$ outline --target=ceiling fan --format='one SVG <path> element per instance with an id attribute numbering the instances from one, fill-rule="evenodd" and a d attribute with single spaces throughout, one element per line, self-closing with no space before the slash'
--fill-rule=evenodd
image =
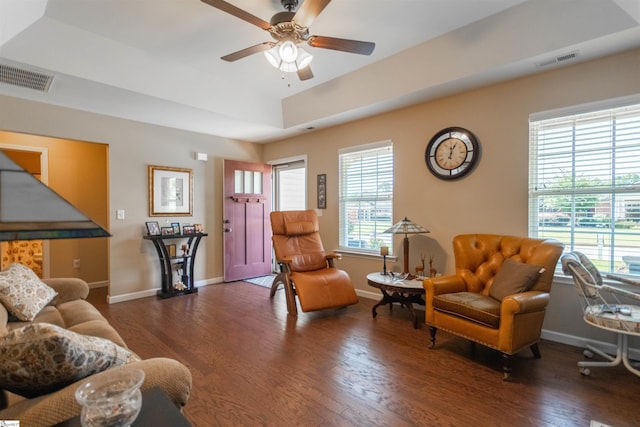
<path id="1" fill-rule="evenodd" d="M 232 62 L 259 52 L 264 52 L 266 57 L 273 66 L 287 72 L 296 72 L 301 81 L 314 77 L 309 65 L 313 57 L 299 45 L 305 43 L 316 48 L 321 48 L 365 55 L 370 55 L 375 47 L 375 43 L 309 34 L 309 27 L 315 19 L 332 0 L 305 0 L 295 13 L 294 9 L 298 6 L 299 0 L 280 0 L 286 11 L 277 13 L 267 22 L 223 0 L 201 0 L 218 9 L 259 27 L 269 32 L 276 41 L 264 42 L 224 56 L 220 59 Z"/>

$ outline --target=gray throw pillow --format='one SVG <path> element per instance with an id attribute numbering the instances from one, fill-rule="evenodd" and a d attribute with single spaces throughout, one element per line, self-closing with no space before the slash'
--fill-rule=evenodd
<path id="1" fill-rule="evenodd" d="M 489 290 L 489 296 L 501 302 L 507 296 L 527 291 L 535 284 L 539 277 L 545 270 L 543 267 L 518 262 L 511 259 L 506 259 L 502 264 L 501 268 L 495 276 L 492 284 Z"/>

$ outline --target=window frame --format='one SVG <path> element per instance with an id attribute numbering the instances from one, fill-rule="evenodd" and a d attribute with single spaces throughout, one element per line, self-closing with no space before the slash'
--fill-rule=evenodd
<path id="1" fill-rule="evenodd" d="M 340 149 L 338 155 L 338 172 L 339 178 L 338 189 L 339 218 L 338 222 L 339 228 L 338 237 L 339 251 L 369 255 L 379 255 L 380 246 L 389 246 L 389 252 L 393 254 L 393 236 L 382 232 L 393 225 L 393 193 L 394 163 L 393 142 L 389 140 L 376 142 Z M 358 176 L 360 186 L 371 188 L 375 181 L 376 194 L 369 193 L 366 195 L 348 194 L 349 188 L 353 182 L 348 179 L 349 175 L 345 169 L 347 160 L 354 160 L 359 157 L 371 160 L 376 157 L 376 171 L 367 170 L 370 179 L 362 179 L 362 170 Z M 367 213 L 375 212 L 367 217 L 366 220 L 348 220 L 348 205 L 355 203 L 373 203 L 373 209 L 367 209 L 357 208 L 356 218 L 364 218 Z M 355 223 L 362 223 L 364 231 L 373 226 L 373 235 L 349 232 L 349 225 Z M 354 241 L 361 244 L 350 245 L 349 242 L 354 236 L 358 237 Z M 384 219 L 378 219 L 378 210 L 383 210 Z M 373 172 L 380 172 L 382 167 L 384 174 L 376 173 L 373 178 Z M 378 162 L 382 157 L 383 163 Z M 385 159 L 386 155 L 391 157 Z M 365 222 L 374 224 L 364 224 Z"/>

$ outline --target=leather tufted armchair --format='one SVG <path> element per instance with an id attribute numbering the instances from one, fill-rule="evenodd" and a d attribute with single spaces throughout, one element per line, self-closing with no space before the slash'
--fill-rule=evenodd
<path id="1" fill-rule="evenodd" d="M 282 284 L 285 289 L 288 313 L 293 316 L 297 316 L 297 307 L 295 297 L 297 295 L 303 312 L 348 306 L 357 303 L 358 299 L 350 277 L 345 271 L 335 268 L 334 261 L 339 255 L 331 253 L 325 253 L 320 235 L 317 217 L 314 210 L 305 210 L 301 211 L 275 211 L 270 213 L 271 225 L 273 233 L 272 237 L 276 260 L 281 269 L 281 273 L 276 276 L 272 285 L 270 295 L 272 299 L 278 287 Z"/>
<path id="2" fill-rule="evenodd" d="M 546 240 L 523 237 L 482 234 L 457 235 L 453 240 L 456 271 L 453 275 L 424 279 L 426 307 L 426 323 L 430 328 L 431 339 L 430 348 L 434 348 L 437 329 L 441 329 L 501 352 L 503 356 L 503 375 L 506 380 L 511 372 L 511 360 L 513 355 L 526 347 L 530 347 L 535 357 L 540 358 L 538 345 L 555 268 L 564 246 L 555 240 Z"/>

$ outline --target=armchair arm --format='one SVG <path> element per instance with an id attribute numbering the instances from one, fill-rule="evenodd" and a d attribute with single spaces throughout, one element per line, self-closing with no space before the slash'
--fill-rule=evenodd
<path id="1" fill-rule="evenodd" d="M 341 255 L 339 254 L 333 253 L 329 253 L 325 255 L 325 258 L 327 261 L 328 266 L 332 268 L 335 268 L 334 261 L 336 259 L 341 259 Z"/>
<path id="2" fill-rule="evenodd" d="M 640 294 L 635 292 L 609 285 L 603 285 L 599 288 L 601 289 L 608 292 L 624 296 L 633 299 L 640 300 Z"/>
<path id="3" fill-rule="evenodd" d="M 423 282 L 423 286 L 425 290 L 425 319 L 427 324 L 433 324 L 435 317 L 435 311 L 433 305 L 433 299 L 435 295 L 445 294 L 450 293 L 463 292 L 467 290 L 466 284 L 461 276 L 455 275 L 449 275 L 447 276 L 443 276 L 425 279 Z"/>
<path id="4" fill-rule="evenodd" d="M 512 317 L 517 314 L 536 312 L 545 310 L 550 300 L 550 296 L 549 293 L 541 291 L 528 291 L 505 297 L 501 304 L 501 318 Z"/>
<path id="5" fill-rule="evenodd" d="M 57 305 L 66 302 L 78 299 L 86 299 L 89 293 L 89 286 L 84 280 L 77 278 L 50 278 L 41 280 L 56 291 L 59 295 L 52 301 L 51 305 Z"/>
<path id="6" fill-rule="evenodd" d="M 437 277 L 424 279 L 423 286 L 427 295 L 436 295 L 460 292 L 464 292 L 467 291 L 467 287 L 462 277 L 457 275 L 448 275 Z"/>

